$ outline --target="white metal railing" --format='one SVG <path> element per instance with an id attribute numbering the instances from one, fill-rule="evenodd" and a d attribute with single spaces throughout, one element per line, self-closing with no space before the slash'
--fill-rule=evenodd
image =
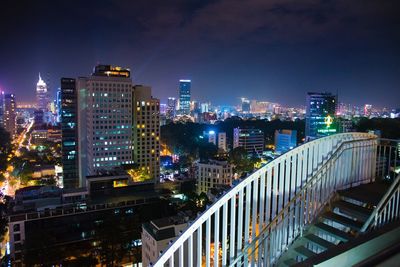
<path id="1" fill-rule="evenodd" d="M 400 161 L 399 148 L 400 150 L 400 140 L 388 140 L 382 139 L 381 143 L 378 147 L 378 159 L 379 165 L 377 169 L 377 175 L 385 180 L 392 183 L 380 201 L 374 209 L 372 213 L 366 221 L 361 229 L 361 232 L 365 232 L 370 229 L 374 229 L 388 223 L 400 219 L 400 174 L 398 174 L 397 166 Z"/>
<path id="2" fill-rule="evenodd" d="M 386 193 L 367 220 L 363 226 L 360 232 L 364 232 L 371 228 L 376 228 L 380 226 L 393 221 L 399 219 L 400 215 L 400 174 L 395 179 Z"/>
<path id="3" fill-rule="evenodd" d="M 220 266 L 235 266 L 246 265 L 268 266 L 274 264 L 279 257 L 303 230 L 304 226 L 312 222 L 336 190 L 374 181 L 376 173 L 377 140 L 375 135 L 363 133 L 345 133 L 318 139 L 300 146 L 286 153 L 259 169 L 225 194 L 194 221 L 160 257 L 154 266 Z"/>

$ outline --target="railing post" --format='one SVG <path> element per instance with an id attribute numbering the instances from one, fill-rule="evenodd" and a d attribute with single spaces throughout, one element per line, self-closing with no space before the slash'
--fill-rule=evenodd
<path id="1" fill-rule="evenodd" d="M 205 242 L 206 254 L 206 267 L 210 267 L 211 253 L 211 247 L 210 249 L 211 241 L 211 231 L 210 227 L 211 221 L 211 215 L 206 221 L 206 238 Z"/>
<path id="2" fill-rule="evenodd" d="M 200 226 L 197 230 L 197 266 L 202 266 L 202 237 L 203 239 L 202 232 L 202 226 Z"/>
<path id="3" fill-rule="evenodd" d="M 236 222 L 235 218 L 236 204 L 236 200 L 235 195 L 231 198 L 230 203 L 231 201 L 231 210 L 230 229 L 230 248 L 229 246 L 230 254 L 230 260 L 231 264 L 234 260 L 235 258 L 235 234 Z"/>
<path id="4" fill-rule="evenodd" d="M 218 267 L 219 263 L 219 221 L 220 209 L 219 209 L 215 212 L 214 223 L 214 267 Z"/>
<path id="5" fill-rule="evenodd" d="M 222 239 L 222 266 L 225 266 L 227 263 L 227 241 L 227 231 L 228 225 L 227 227 L 228 216 L 227 207 L 228 203 L 224 203 L 223 206 L 223 220 Z"/>

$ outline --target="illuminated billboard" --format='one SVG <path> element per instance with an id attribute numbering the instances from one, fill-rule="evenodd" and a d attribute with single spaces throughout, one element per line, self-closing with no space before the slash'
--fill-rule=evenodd
<path id="1" fill-rule="evenodd" d="M 328 114 L 327 116 L 323 118 L 323 121 L 321 120 L 317 128 L 317 133 L 321 135 L 329 135 L 337 133 L 337 124 L 335 118 L 331 116 Z"/>

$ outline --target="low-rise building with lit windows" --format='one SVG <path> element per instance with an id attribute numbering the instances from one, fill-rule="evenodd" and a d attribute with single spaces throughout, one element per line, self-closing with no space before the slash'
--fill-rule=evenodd
<path id="1" fill-rule="evenodd" d="M 226 161 L 214 160 L 210 160 L 207 162 L 197 162 L 195 165 L 196 169 L 197 189 L 197 193 L 203 193 L 201 192 L 207 193 L 209 189 L 214 188 L 229 186 L 231 186 L 234 174 L 233 170 L 233 166 Z"/>

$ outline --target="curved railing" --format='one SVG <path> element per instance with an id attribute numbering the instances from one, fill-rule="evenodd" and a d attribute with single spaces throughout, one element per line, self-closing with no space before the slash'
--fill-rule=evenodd
<path id="1" fill-rule="evenodd" d="M 326 203 L 332 193 L 339 188 L 346 188 L 375 180 L 375 172 L 377 139 L 374 135 L 363 133 L 346 133 L 324 137 L 302 145 L 288 152 L 272 161 L 250 175 L 224 195 L 195 220 L 160 257 L 154 266 L 232 266 L 249 265 L 266 266 L 273 265 L 279 257 L 302 231 L 303 227 L 311 222 Z"/>
<path id="2" fill-rule="evenodd" d="M 399 220 L 400 216 L 400 176 L 398 168 L 398 163 L 400 163 L 400 157 L 399 153 L 400 149 L 400 140 L 381 139 L 382 142 L 379 146 L 377 157 L 378 155 L 379 168 L 377 168 L 377 175 L 383 178 L 388 182 L 392 182 L 384 195 L 362 227 L 360 232 L 365 232 L 370 229 L 374 229 L 392 221 Z"/>

